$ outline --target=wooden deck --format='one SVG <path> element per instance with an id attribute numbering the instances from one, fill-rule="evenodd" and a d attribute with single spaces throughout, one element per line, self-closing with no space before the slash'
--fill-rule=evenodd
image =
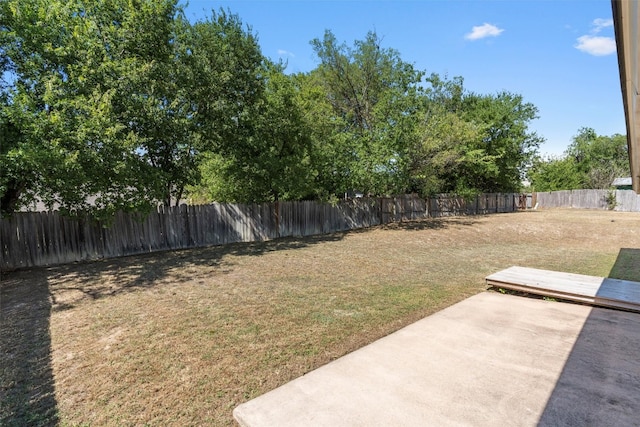
<path id="1" fill-rule="evenodd" d="M 636 312 L 640 312 L 640 282 L 627 281 L 615 279 L 544 270 L 514 266 L 487 276 L 486 281 L 488 285 L 518 291 L 585 303 L 593 305 L 627 310 Z"/>

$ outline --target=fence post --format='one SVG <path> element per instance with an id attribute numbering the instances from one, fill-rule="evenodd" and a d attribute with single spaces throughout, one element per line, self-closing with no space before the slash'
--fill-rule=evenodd
<path id="1" fill-rule="evenodd" d="M 279 200 L 276 200 L 274 204 L 275 223 L 276 233 L 276 238 L 280 238 L 280 217 Z"/>

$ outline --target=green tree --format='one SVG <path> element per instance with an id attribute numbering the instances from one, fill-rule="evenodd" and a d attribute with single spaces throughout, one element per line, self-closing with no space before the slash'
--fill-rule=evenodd
<path id="1" fill-rule="evenodd" d="M 0 9 L 2 66 L 12 77 L 3 88 L 0 107 L 0 131 L 6 136 L 0 149 L 0 183 L 2 211 L 10 212 L 26 202 L 29 195 L 36 195 L 50 205 L 59 204 L 66 211 L 91 209 L 108 214 L 116 210 L 146 210 L 152 203 L 178 201 L 186 186 L 198 182 L 201 152 L 228 152 L 238 139 L 245 140 L 250 131 L 251 113 L 263 90 L 262 57 L 255 37 L 244 29 L 238 17 L 221 12 L 209 19 L 190 25 L 175 0 L 116 0 L 108 1 L 4 0 Z M 95 204 L 87 204 L 89 197 L 95 198 Z"/>
<path id="2" fill-rule="evenodd" d="M 217 152 L 211 152 L 207 154 L 201 168 L 202 176 L 201 184 L 191 187 L 192 197 L 202 201 L 260 202 L 282 200 L 294 200 L 308 197 L 313 194 L 313 169 L 310 163 L 310 135 L 306 128 L 293 77 L 285 75 L 280 65 L 265 63 L 264 73 L 266 87 L 260 98 L 251 108 L 250 120 L 245 123 L 245 132 L 236 136 L 233 144 L 229 144 Z"/>
<path id="3" fill-rule="evenodd" d="M 24 138 L 17 126 L 13 123 L 9 113 L 9 105 L 8 96 L 5 92 L 0 95 L 0 196 L 0 213 L 11 212 L 18 208 L 20 197 L 27 198 L 23 194 L 28 187 L 28 183 L 35 178 L 33 168 L 30 164 L 31 153 L 26 152 L 30 147 L 23 142 Z"/>
<path id="4" fill-rule="evenodd" d="M 322 87 L 331 110 L 331 118 L 334 124 L 333 134 L 341 136 L 330 138 L 334 150 L 326 150 L 326 145 L 319 141 L 316 157 L 322 165 L 327 163 L 326 155 L 339 157 L 340 171 L 320 170 L 320 174 L 331 173 L 333 177 L 321 177 L 320 182 L 333 183 L 334 188 L 325 188 L 328 192 L 334 194 L 353 189 L 360 189 L 366 193 L 383 194 L 403 192 L 408 187 L 408 166 L 406 156 L 415 134 L 420 109 L 422 72 L 415 70 L 412 65 L 403 61 L 397 51 L 382 47 L 380 38 L 373 32 L 368 33 L 364 40 L 355 41 L 353 47 L 338 43 L 331 31 L 326 31 L 323 39 L 314 39 L 311 43 L 321 63 L 309 81 Z M 326 111 L 326 105 L 321 104 L 320 108 Z"/>
<path id="5" fill-rule="evenodd" d="M 134 132 L 144 137 L 140 150 L 159 176 L 161 200 L 167 205 L 179 202 L 186 187 L 200 183 L 200 166 L 203 159 L 216 153 L 226 156 L 236 155 L 252 136 L 253 114 L 262 98 L 264 89 L 263 58 L 255 36 L 244 29 L 240 17 L 221 11 L 191 26 L 180 14 L 172 22 L 172 32 L 162 39 L 164 52 L 159 46 L 151 52 L 149 74 L 139 81 L 143 84 L 133 92 L 136 102 L 126 115 L 136 117 Z"/>
<path id="6" fill-rule="evenodd" d="M 542 139 L 528 129 L 529 122 L 536 118 L 537 109 L 531 104 L 524 102 L 521 96 L 503 92 L 496 95 L 480 95 L 464 91 L 463 78 L 443 79 L 435 73 L 427 79 L 430 85 L 427 91 L 428 101 L 420 131 L 420 137 L 411 152 L 411 175 L 414 189 L 424 195 L 449 192 L 468 194 L 480 192 L 510 192 L 519 190 L 525 167 L 530 163 Z"/>
<path id="7" fill-rule="evenodd" d="M 29 0 L 19 1 L 7 0 L 2 6 L 2 43 L 12 78 L 3 107 L 6 119 L 16 131 L 2 150 L 3 211 L 10 212 L 26 200 L 23 195 L 34 194 L 49 204 L 58 203 L 63 210 L 71 211 L 88 208 L 87 197 L 96 195 L 95 209 L 102 211 L 141 209 L 149 205 L 149 199 L 140 195 L 155 194 L 154 175 L 138 151 L 142 137 L 129 130 L 130 119 L 121 113 L 131 98 L 133 82 L 145 73 L 150 64 L 142 56 L 140 41 L 132 38 L 144 32 L 143 26 L 161 31 L 167 26 L 159 25 L 176 11 L 171 2 L 97 2 Z M 132 18 L 142 10 L 146 10 L 146 17 L 155 20 L 151 23 Z M 149 44 L 148 49 L 153 51 L 157 46 Z"/>
<path id="8" fill-rule="evenodd" d="M 530 122 L 536 119 L 538 111 L 534 105 L 524 101 L 522 96 L 506 92 L 500 92 L 494 95 L 484 95 L 470 94 L 464 98 L 464 117 L 469 121 L 483 125 L 483 135 L 474 148 L 481 151 L 487 156 L 491 158 L 490 167 L 485 167 L 477 171 L 472 171 L 469 178 L 469 185 L 483 192 L 515 192 L 520 190 L 527 166 L 531 163 L 540 145 L 545 140 L 529 129 Z"/>
<path id="9" fill-rule="evenodd" d="M 431 93 L 432 97 L 420 128 L 420 138 L 411 151 L 411 170 L 412 190 L 426 197 L 434 194 L 451 192 L 464 193 L 469 191 L 469 184 L 466 178 L 470 170 L 476 169 L 480 165 L 491 167 L 491 160 L 481 151 L 474 149 L 482 134 L 482 127 L 471 122 L 464 120 L 460 110 L 461 104 L 455 95 L 460 86 L 458 81 L 442 81 L 433 74 L 430 79 L 435 83 L 434 89 Z M 450 97 L 444 97 L 444 92 L 449 92 Z"/>
<path id="10" fill-rule="evenodd" d="M 563 157 L 538 158 L 534 160 L 528 174 L 533 190 L 542 192 L 551 191 L 581 189 L 584 185 L 582 174 L 579 172 L 577 164 L 573 157 L 561 156 Z"/>
<path id="11" fill-rule="evenodd" d="M 626 136 L 618 134 L 610 136 L 598 135 L 594 129 L 583 126 L 573 138 L 572 142 L 560 158 L 536 159 L 528 173 L 532 186 L 538 191 L 548 191 L 578 189 L 609 189 L 614 179 L 618 177 L 624 177 L 629 175 L 629 168 Z"/>
<path id="12" fill-rule="evenodd" d="M 357 161 L 356 152 L 353 148 L 353 135 L 346 131 L 347 124 L 344 118 L 335 114 L 328 92 L 316 69 L 310 73 L 298 74 L 294 77 L 299 108 L 302 115 L 303 125 L 309 134 L 311 144 L 309 157 L 313 182 L 312 186 L 314 195 L 318 198 L 325 200 L 342 194 L 357 187 L 353 172 L 354 165 Z"/>
<path id="13" fill-rule="evenodd" d="M 590 188 L 603 189 L 610 188 L 613 180 L 617 177 L 629 176 L 629 166 L 627 142 L 624 135 L 617 134 L 610 136 L 598 135 L 593 128 L 583 127 L 578 132 L 566 151 L 566 156 L 575 160 L 578 172 L 582 175 L 583 188 Z"/>

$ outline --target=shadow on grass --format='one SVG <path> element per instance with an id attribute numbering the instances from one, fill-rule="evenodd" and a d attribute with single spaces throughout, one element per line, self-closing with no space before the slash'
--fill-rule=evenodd
<path id="1" fill-rule="evenodd" d="M 628 248 L 621 248 L 618 255 L 608 277 L 610 278 L 623 280 L 636 281 L 640 282 L 640 249 Z"/>
<path id="2" fill-rule="evenodd" d="M 446 229 L 452 226 L 471 226 L 477 224 L 478 221 L 469 217 L 441 217 L 439 218 L 430 218 L 421 220 L 397 222 L 387 224 L 383 226 L 385 229 L 392 230 L 418 231 L 423 230 L 429 230 Z"/>
<path id="3" fill-rule="evenodd" d="M 151 288 L 159 285 L 170 272 L 172 283 L 190 282 L 194 279 L 189 267 L 208 267 L 211 274 L 225 274 L 233 271 L 233 262 L 228 257 L 233 256 L 248 257 L 261 256 L 269 252 L 300 249 L 317 244 L 342 240 L 345 235 L 358 231 L 349 231 L 325 235 L 295 238 L 284 238 L 267 241 L 244 243 L 234 243 L 225 245 L 157 252 L 96 261 L 16 271 L 8 274 L 14 280 L 22 283 L 27 288 L 33 280 L 48 283 L 51 306 L 54 311 L 64 310 L 72 308 L 82 299 L 97 299 L 145 288 Z M 77 295 L 72 298 L 61 298 L 64 293 Z"/>
<path id="4" fill-rule="evenodd" d="M 595 307 L 590 311 L 546 405 L 538 425 L 543 426 L 569 425 L 573 426 L 592 425 L 639 425 L 640 401 L 638 395 L 640 387 L 640 314 L 618 310 Z M 625 248 L 620 250 L 616 261 L 609 275 L 610 278 L 635 281 L 640 281 L 640 249 L 629 249 Z"/>
<path id="5" fill-rule="evenodd" d="M 171 273 L 171 283 L 187 282 L 193 279 L 190 267 L 197 266 L 212 267 L 199 274 L 223 274 L 234 269 L 230 256 L 255 257 L 276 251 L 301 249 L 313 245 L 341 240 L 352 231 L 327 235 L 297 238 L 288 238 L 252 243 L 237 243 L 218 246 L 144 254 L 106 260 L 49 267 L 33 268 L 1 273 L 0 280 L 0 426 L 53 426 L 59 423 L 52 366 L 52 346 L 50 332 L 51 312 L 73 308 L 80 300 L 104 298 L 143 288 L 150 288 L 162 284 L 161 279 Z M 56 301 L 65 292 L 71 292 L 75 298 Z"/>
<path id="6" fill-rule="evenodd" d="M 51 361 L 51 339 L 49 331 L 51 303 L 47 281 L 36 280 L 25 283 L 0 277 L 0 426 L 52 426 L 58 424 L 57 404 L 54 392 L 54 382 Z"/>
<path id="7" fill-rule="evenodd" d="M 151 288 L 159 285 L 170 272 L 172 283 L 190 282 L 194 279 L 192 267 L 208 267 L 211 274 L 225 274 L 234 270 L 232 256 L 247 257 L 259 256 L 276 251 L 301 249 L 314 245 L 343 240 L 346 235 L 369 232 L 372 228 L 362 228 L 329 234 L 300 237 L 287 237 L 264 241 L 225 244 L 225 245 L 155 252 L 101 260 L 22 270 L 9 273 L 10 277 L 28 287 L 31 281 L 47 283 L 52 309 L 56 311 L 70 309 L 82 300 L 108 297 L 142 288 Z M 470 226 L 478 223 L 476 219 L 464 217 L 446 217 L 387 224 L 381 227 L 387 229 L 411 231 L 445 229 L 454 226 Z M 74 294 L 71 298 L 65 297 Z"/>

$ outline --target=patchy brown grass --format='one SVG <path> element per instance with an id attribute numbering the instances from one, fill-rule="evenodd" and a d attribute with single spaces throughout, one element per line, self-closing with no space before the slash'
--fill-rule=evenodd
<path id="1" fill-rule="evenodd" d="M 513 265 L 640 280 L 640 214 L 566 209 L 486 216 L 427 220 L 332 235 L 154 254 L 83 264 L 13 272 L 0 281 L 0 353 L 0 425 L 233 425 L 231 411 L 235 406 L 432 313 L 485 289 L 484 276 Z"/>

